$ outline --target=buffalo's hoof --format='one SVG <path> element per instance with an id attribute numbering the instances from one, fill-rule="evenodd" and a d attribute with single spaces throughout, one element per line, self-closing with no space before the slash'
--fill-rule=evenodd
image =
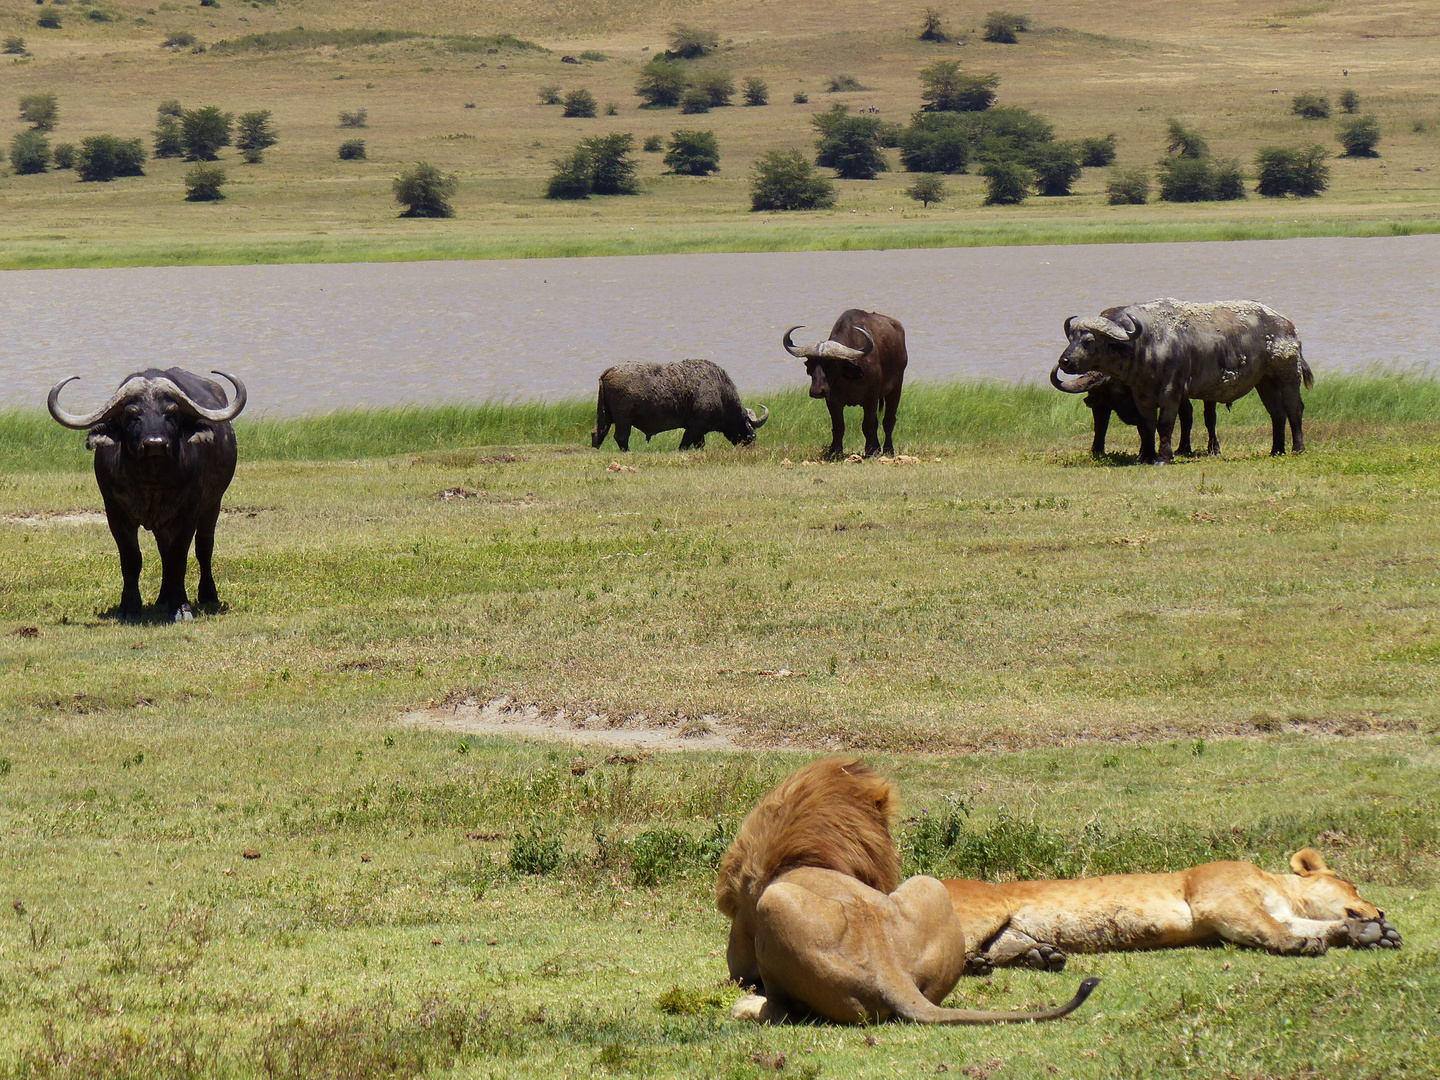
<path id="1" fill-rule="evenodd" d="M 194 613 L 190 605 L 187 603 L 182 605 L 174 611 L 172 618 L 174 622 L 192 621 L 195 618 Z"/>

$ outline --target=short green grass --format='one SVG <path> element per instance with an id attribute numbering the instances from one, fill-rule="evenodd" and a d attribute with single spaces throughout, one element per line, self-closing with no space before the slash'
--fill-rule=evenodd
<path id="1" fill-rule="evenodd" d="M 826 427 L 818 404 L 781 395 L 757 448 L 676 454 L 673 433 L 628 456 L 588 448 L 585 403 L 359 414 L 241 425 L 242 462 L 219 529 L 215 567 L 226 610 L 183 625 L 114 622 L 119 570 L 78 436 L 29 413 L 0 419 L 0 447 L 28 440 L 34 455 L 0 467 L 0 1075 L 41 1077 L 666 1075 L 751 1077 L 779 1075 L 882 1076 L 969 1070 L 971 1076 L 1428 1076 L 1437 1071 L 1440 749 L 1435 509 L 1440 486 L 1440 392 L 1425 379 L 1326 377 L 1307 398 L 1309 453 L 1271 460 L 1268 426 L 1248 402 L 1220 421 L 1226 457 L 1135 467 L 1133 432 L 1112 429 L 1113 458 L 1093 463 L 1082 407 L 1048 390 L 982 385 L 916 387 L 902 412 L 898 443 L 917 463 L 813 465 Z M 856 749 L 897 779 L 906 807 L 899 837 L 910 871 L 1018 877 L 1172 867 L 1208 857 L 1244 857 L 1279 870 L 1295 846 L 1318 845 L 1406 934 L 1403 952 L 1286 960 L 1233 949 L 1075 958 L 1060 977 L 1020 972 L 961 983 L 954 1002 L 1008 1008 L 1065 998 L 1084 973 L 1105 981 L 1073 1020 L 1039 1029 L 757 1029 L 727 1020 L 723 925 L 710 900 L 714 854 L 758 795 L 812 753 Z M 497 696 L 663 720 L 717 716 L 743 731 L 743 751 L 639 756 L 414 728 L 399 717 L 430 702 Z M 143 591 L 159 583 L 149 554 Z"/>

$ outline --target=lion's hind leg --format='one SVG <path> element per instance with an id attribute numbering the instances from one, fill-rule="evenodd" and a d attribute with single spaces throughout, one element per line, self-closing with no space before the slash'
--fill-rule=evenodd
<path id="1" fill-rule="evenodd" d="M 1007 926 L 984 945 L 976 960 L 990 967 L 1026 967 L 1036 970 L 1057 972 L 1063 970 L 1068 958 L 1065 952 L 1057 946 L 1039 941 L 1012 926 Z M 972 967 L 981 966 L 972 962 Z"/>

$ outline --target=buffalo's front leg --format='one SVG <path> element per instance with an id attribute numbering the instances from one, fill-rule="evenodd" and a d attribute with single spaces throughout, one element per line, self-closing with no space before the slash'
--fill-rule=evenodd
<path id="1" fill-rule="evenodd" d="M 1178 413 L 1178 406 L 1166 404 L 1160 407 L 1158 416 L 1157 429 L 1159 438 L 1158 453 L 1158 463 L 1169 464 L 1173 462 L 1172 438 Z"/>
<path id="2" fill-rule="evenodd" d="M 683 433 L 681 442 L 678 449 L 682 451 L 689 449 L 704 449 L 705 437 L 704 433 L 695 433 L 687 429 Z"/>
<path id="3" fill-rule="evenodd" d="M 1193 407 L 1188 399 L 1182 399 L 1178 412 L 1181 435 L 1179 445 L 1176 451 L 1181 456 L 1193 456 L 1191 437 L 1193 425 Z"/>
<path id="4" fill-rule="evenodd" d="M 1145 464 L 1153 464 L 1157 463 L 1156 450 L 1156 433 L 1157 427 L 1156 410 L 1142 407 L 1139 410 L 1140 417 L 1137 427 L 1140 439 L 1140 463 Z"/>
<path id="5" fill-rule="evenodd" d="M 1108 406 L 1097 406 L 1092 409 L 1094 422 L 1094 438 L 1092 444 L 1092 456 L 1098 458 L 1105 457 L 1105 443 L 1112 411 Z"/>
<path id="6" fill-rule="evenodd" d="M 215 521 L 201 521 L 195 537 L 195 552 L 200 571 L 200 575 L 197 592 L 197 603 L 219 605 L 218 594 L 212 570 L 212 561 L 214 542 Z"/>
<path id="7" fill-rule="evenodd" d="M 825 455 L 829 459 L 837 459 L 843 456 L 843 443 L 845 427 L 843 405 L 832 399 L 827 399 L 827 405 L 830 414 L 832 426 L 832 442 Z"/>
<path id="8" fill-rule="evenodd" d="M 863 406 L 862 430 L 865 438 L 865 454 L 867 458 L 880 454 L 882 447 L 878 436 L 879 426 L 879 400 L 869 400 Z"/>
<path id="9" fill-rule="evenodd" d="M 190 546 L 194 535 L 192 529 L 184 528 L 172 533 L 156 534 L 162 565 L 162 582 L 157 602 L 167 607 L 174 621 L 184 621 L 193 617 L 185 588 L 185 576 Z"/>
<path id="10" fill-rule="evenodd" d="M 119 607 L 120 617 L 128 619 L 140 617 L 143 607 L 139 584 L 143 560 L 138 540 L 138 526 L 122 514 L 107 506 L 108 523 L 118 550 L 122 576 L 122 594 Z"/>

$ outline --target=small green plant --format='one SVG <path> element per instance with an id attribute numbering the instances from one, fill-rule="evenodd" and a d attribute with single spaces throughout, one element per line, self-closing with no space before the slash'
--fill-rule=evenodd
<path id="1" fill-rule="evenodd" d="M 168 35 L 162 43 L 162 48 L 178 49 L 192 47 L 196 42 L 195 35 L 187 31 L 178 31 Z"/>
<path id="2" fill-rule="evenodd" d="M 682 23 L 675 26 L 671 32 L 669 52 L 671 56 L 686 59 L 693 59 L 704 55 L 718 46 L 719 42 L 718 34 L 713 31 Z"/>
<path id="3" fill-rule="evenodd" d="M 751 184 L 751 211 L 785 211 L 825 209 L 833 206 L 835 201 L 835 186 L 815 169 L 798 150 L 785 151 L 769 151 L 757 160 L 753 168 Z"/>
<path id="4" fill-rule="evenodd" d="M 515 874 L 542 876 L 552 873 L 559 869 L 569 860 L 560 837 L 544 835 L 538 828 L 532 826 L 528 832 L 515 834 L 509 855 L 510 868 Z"/>
<path id="5" fill-rule="evenodd" d="M 1190 159 L 1200 159 L 1209 156 L 1210 152 L 1207 141 L 1197 132 L 1184 126 L 1180 121 L 1172 118 L 1167 123 L 1167 136 L 1166 149 L 1168 153 Z"/>
<path id="6" fill-rule="evenodd" d="M 746 106 L 756 107 L 767 105 L 769 100 L 769 88 L 767 83 L 764 79 L 757 76 L 747 76 L 742 83 L 742 95 Z"/>
<path id="7" fill-rule="evenodd" d="M 1338 99 L 1340 106 L 1345 113 L 1349 114 L 1353 114 L 1357 112 L 1361 103 L 1361 97 L 1354 89 L 1347 89 L 1340 94 Z"/>
<path id="8" fill-rule="evenodd" d="M 119 177 L 144 175 L 143 164 L 147 154 L 140 138 L 124 139 L 109 135 L 100 135 L 83 138 L 76 155 L 75 168 L 81 182 L 107 182 Z"/>
<path id="9" fill-rule="evenodd" d="M 72 169 L 75 164 L 77 149 L 73 143 L 58 143 L 53 150 L 53 165 L 57 170 Z"/>
<path id="10" fill-rule="evenodd" d="M 1317 196 L 1328 187 L 1329 167 L 1325 163 L 1330 153 L 1322 146 L 1317 144 L 1307 148 L 1266 147 L 1256 155 L 1257 181 L 1256 192 L 1267 197 L 1282 197 L 1288 195 L 1307 197 Z"/>
<path id="11" fill-rule="evenodd" d="M 922 112 L 959 112 L 982 111 L 991 107 L 996 99 L 999 77 L 995 74 L 969 76 L 961 73 L 958 60 L 939 60 L 920 72 Z"/>
<path id="12" fill-rule="evenodd" d="M 155 157 L 160 158 L 182 157 L 186 150 L 182 126 L 176 116 L 162 115 L 154 132 L 153 152 Z"/>
<path id="13" fill-rule="evenodd" d="M 592 164 L 589 153 L 583 147 L 577 147 L 570 155 L 553 161 L 555 169 L 547 184 L 546 198 L 560 200 L 578 200 L 588 198 L 591 193 L 591 178 Z"/>
<path id="14" fill-rule="evenodd" d="M 343 128 L 364 128 L 368 126 L 368 110 L 363 108 L 352 110 L 342 110 L 339 114 L 339 126 Z"/>
<path id="15" fill-rule="evenodd" d="M 3 42 L 3 53 L 13 55 L 23 55 L 27 53 L 25 41 L 23 37 L 15 36 L 6 36 Z"/>
<path id="16" fill-rule="evenodd" d="M 584 50 L 579 55 L 579 59 L 592 62 L 603 62 L 608 60 L 608 55 L 602 52 L 595 50 Z"/>
<path id="17" fill-rule="evenodd" d="M 792 98 L 793 104 L 808 104 L 809 100 L 807 93 L 803 91 L 795 91 Z"/>
<path id="18" fill-rule="evenodd" d="M 12 139 L 10 154 L 12 167 L 17 174 L 37 174 L 47 171 L 51 160 L 51 152 L 49 143 L 43 132 L 37 128 L 18 132 Z"/>
<path id="19" fill-rule="evenodd" d="M 1116 154 L 1117 136 L 1113 132 L 1102 138 L 1086 138 L 1079 141 L 1082 167 L 1105 167 L 1113 164 Z"/>
<path id="20" fill-rule="evenodd" d="M 538 98 L 540 105 L 555 105 L 561 103 L 562 95 L 562 87 L 557 84 L 542 84 L 537 91 Z"/>
<path id="21" fill-rule="evenodd" d="M 37 27 L 48 29 L 59 29 L 63 26 L 59 13 L 52 8 L 47 8 L 42 12 L 37 20 Z"/>
<path id="22" fill-rule="evenodd" d="M 1292 113 L 1306 119 L 1328 119 L 1331 114 L 1331 106 L 1328 98 L 1317 93 L 1307 92 L 1295 96 L 1292 100 Z"/>
<path id="23" fill-rule="evenodd" d="M 225 198 L 222 189 L 227 180 L 225 170 L 217 164 L 206 162 L 198 162 L 186 174 L 184 180 L 186 191 L 185 200 L 194 202 L 209 201 L 218 201 Z"/>
<path id="24" fill-rule="evenodd" d="M 21 96 L 19 100 L 19 119 L 30 124 L 32 129 L 43 132 L 53 131 L 59 120 L 58 97 L 54 92 L 40 92 Z"/>
<path id="25" fill-rule="evenodd" d="M 186 161 L 215 161 L 220 149 L 231 144 L 232 136 L 233 115 L 212 105 L 184 111 L 180 119 Z"/>
<path id="26" fill-rule="evenodd" d="M 1344 156 L 1353 157 L 1378 157 L 1375 148 L 1381 138 L 1381 130 L 1378 118 L 1372 115 L 1351 117 L 1341 123 L 1337 138 L 1344 148 Z"/>
<path id="27" fill-rule="evenodd" d="M 1074 143 L 1050 142 L 1034 147 L 1027 157 L 1027 163 L 1034 173 L 1037 190 L 1042 197 L 1070 196 L 1072 184 L 1081 176 L 1082 167 L 1078 148 Z"/>
<path id="28" fill-rule="evenodd" d="M 656 1006 L 660 1011 L 671 1015 L 696 1016 L 725 1007 L 725 996 L 716 989 L 683 988 L 677 985 L 662 993 L 656 1000 Z"/>
<path id="29" fill-rule="evenodd" d="M 904 193 L 913 200 L 922 202 L 922 207 L 926 209 L 931 202 L 939 203 L 948 198 L 949 192 L 943 180 L 939 175 L 931 174 L 919 174 Z"/>
<path id="30" fill-rule="evenodd" d="M 1012 205 L 1022 203 L 1028 195 L 1035 181 L 1035 176 L 1025 164 L 1012 160 L 993 160 L 985 164 L 979 171 L 986 181 L 985 205 Z"/>
<path id="31" fill-rule="evenodd" d="M 922 24 L 918 39 L 924 41 L 939 43 L 944 43 L 950 41 L 950 35 L 944 30 L 941 13 L 933 7 L 926 9 L 922 16 Z"/>
<path id="32" fill-rule="evenodd" d="M 718 141 L 713 131 L 678 130 L 672 133 L 669 146 L 663 160 L 670 172 L 680 175 L 703 176 L 720 170 Z"/>
<path id="33" fill-rule="evenodd" d="M 594 96 L 588 89 L 580 88 L 571 91 L 564 96 L 562 115 L 567 118 L 595 118 L 597 114 L 598 104 Z"/>
<path id="34" fill-rule="evenodd" d="M 419 162 L 409 170 L 394 178 L 392 188 L 396 201 L 405 208 L 400 217 L 418 217 L 447 218 L 455 215 L 450 201 L 458 187 L 458 180 L 452 175 L 444 175 L 437 167 L 425 162 Z"/>
<path id="35" fill-rule="evenodd" d="M 709 93 L 697 86 L 690 86 L 684 93 L 680 101 L 680 113 L 690 115 L 707 113 L 711 106 L 711 99 Z"/>
<path id="36" fill-rule="evenodd" d="M 1018 35 L 1030 30 L 1030 18 L 1025 15 L 1002 11 L 993 11 L 987 14 L 983 25 L 982 36 L 985 41 L 1006 44 L 1014 44 L 1018 42 Z"/>
<path id="37" fill-rule="evenodd" d="M 604 110 L 605 116 L 618 116 L 619 110 L 619 102 L 607 102 Z"/>
<path id="38" fill-rule="evenodd" d="M 847 74 L 834 74 L 829 80 L 827 87 L 827 92 L 834 93 L 843 93 L 856 92 L 868 89 L 854 76 Z"/>
<path id="39" fill-rule="evenodd" d="M 662 136 L 658 134 L 653 134 L 645 138 L 642 147 L 642 151 L 651 153 L 663 151 L 664 147 L 664 140 Z"/>
<path id="40" fill-rule="evenodd" d="M 1127 168 L 1116 168 L 1109 174 L 1106 184 L 1107 199 L 1110 205 L 1143 205 L 1148 201 L 1151 185 L 1148 170 L 1139 166 Z"/>
<path id="41" fill-rule="evenodd" d="M 880 137 L 881 122 L 877 117 L 851 115 L 845 105 L 837 103 L 831 109 L 812 118 L 812 122 L 818 132 L 816 165 L 835 169 L 840 178 L 868 180 L 889 169 L 889 164 L 881 150 Z"/>
<path id="42" fill-rule="evenodd" d="M 248 163 L 258 163 L 262 160 L 264 151 L 278 142 L 278 136 L 271 124 L 271 110 L 257 110 L 240 115 L 237 124 L 235 144 Z"/>
<path id="43" fill-rule="evenodd" d="M 183 114 L 183 108 L 179 100 L 175 99 L 170 99 L 166 101 L 161 102 L 157 108 L 157 119 L 163 120 L 168 118 L 178 120 Z"/>
<path id="44" fill-rule="evenodd" d="M 679 104 L 689 82 L 689 74 L 684 64 L 657 55 L 642 68 L 635 89 L 637 95 L 643 99 L 645 107 L 656 108 L 674 107 Z"/>
<path id="45" fill-rule="evenodd" d="M 4 778 L 10 775 L 13 767 L 11 759 L 7 757 L 0 757 L 0 778 Z"/>

